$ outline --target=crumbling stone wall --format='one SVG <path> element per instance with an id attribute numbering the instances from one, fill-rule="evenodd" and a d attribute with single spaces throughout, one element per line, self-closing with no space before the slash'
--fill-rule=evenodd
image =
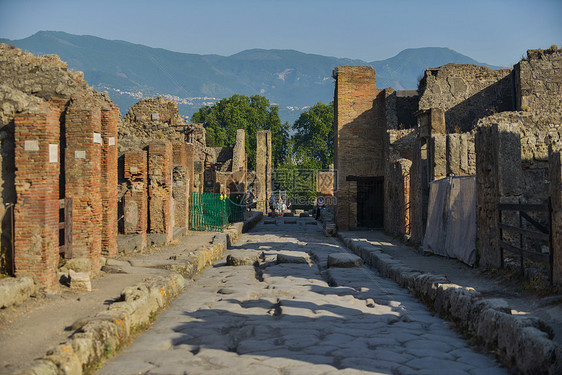
<path id="1" fill-rule="evenodd" d="M 516 97 L 516 109 L 519 111 L 533 111 L 552 112 L 562 115 L 562 50 L 559 50 L 556 46 L 552 46 L 549 50 L 527 50 L 527 57 L 514 66 L 515 85 Z"/>
<path id="2" fill-rule="evenodd" d="M 188 222 L 189 216 L 189 193 L 190 175 L 187 164 L 187 145 L 183 142 L 175 142 L 172 144 L 173 150 L 173 183 L 172 194 L 175 207 L 174 210 L 175 215 L 174 222 L 174 227 L 182 227 L 189 228 Z"/>
<path id="3" fill-rule="evenodd" d="M 410 231 L 410 172 L 413 161 L 403 158 L 393 160 L 389 161 L 387 171 L 385 175 L 385 230 L 395 236 L 400 236 L 409 235 Z"/>
<path id="4" fill-rule="evenodd" d="M 127 187 L 126 192 L 122 199 L 123 215 L 123 233 L 128 234 L 141 234 L 141 248 L 146 247 L 147 241 L 146 235 L 148 228 L 148 160 L 147 151 L 142 150 L 140 151 L 128 153 L 124 155 L 124 177 L 127 182 Z"/>
<path id="5" fill-rule="evenodd" d="M 391 88 L 385 88 L 386 120 L 386 125 L 387 129 L 409 129 L 417 126 L 417 120 L 415 114 L 418 109 L 419 103 L 419 96 L 417 90 L 404 90 L 396 91 Z"/>
<path id="6" fill-rule="evenodd" d="M 15 246 L 16 258 L 23 256 L 32 262 L 27 266 L 16 266 L 16 275 L 27 269 L 42 283 L 43 289 L 56 290 L 56 268 L 40 263 L 46 259 L 54 264 L 58 264 L 58 199 L 72 196 L 74 200 L 72 241 L 75 246 L 73 255 L 70 251 L 65 251 L 65 257 L 84 257 L 89 268 L 84 270 L 94 274 L 99 270 L 102 251 L 108 255 L 115 254 L 114 239 L 117 198 L 113 181 L 116 171 L 117 124 L 120 116 L 117 107 L 110 101 L 109 97 L 94 90 L 84 81 L 82 72 L 69 72 L 65 64 L 56 55 L 37 57 L 0 43 L 0 131 L 2 135 L 2 193 L 3 207 L 15 204 L 15 212 L 34 211 L 37 219 L 41 218 L 49 227 L 53 224 L 57 241 L 50 241 L 47 231 L 34 231 L 35 243 L 57 247 L 51 258 L 42 259 L 30 257 L 25 252 L 37 253 L 24 246 Z M 33 132 L 18 133 L 16 117 L 24 118 L 26 114 L 38 121 L 37 127 L 41 127 L 41 118 L 52 117 L 52 110 L 40 105 L 47 103 L 58 112 L 56 124 L 61 135 L 47 145 L 39 144 L 40 154 L 44 152 L 40 147 L 48 147 L 49 163 L 57 164 L 58 172 L 57 181 L 56 224 L 51 223 L 50 212 L 44 210 L 45 204 L 42 200 L 16 200 L 17 183 L 16 172 L 26 170 L 24 158 L 18 162 L 16 150 L 22 147 L 28 151 L 35 149 Z M 12 236 L 4 231 L 7 219 L 3 217 L 2 250 L 3 254 L 9 248 L 8 241 Z M 86 163 L 83 168 L 75 167 L 77 163 Z M 25 234 L 26 228 L 19 228 Z M 15 134 L 21 134 L 17 140 Z M 26 223 L 20 218 L 20 224 Z M 42 114 L 37 110 L 45 110 Z"/>
<path id="7" fill-rule="evenodd" d="M 335 89 L 335 127 L 334 131 L 335 161 L 335 167 L 337 171 L 337 193 L 336 222 L 339 229 L 344 230 L 357 226 L 357 182 L 349 180 L 355 177 L 365 177 L 384 176 L 384 143 L 386 126 L 385 101 L 385 90 L 377 89 L 375 71 L 371 67 L 343 66 L 336 69 L 335 76 L 336 80 Z"/>
<path id="8" fill-rule="evenodd" d="M 512 86 L 511 69 L 493 70 L 487 67 L 462 64 L 448 64 L 437 68 L 427 69 L 419 85 L 418 92 L 420 93 L 419 110 L 427 110 L 433 108 L 439 108 L 445 110 L 445 120 L 448 133 L 470 131 L 476 124 L 479 119 L 500 112 L 514 110 L 514 102 Z"/>
<path id="9" fill-rule="evenodd" d="M 173 239 L 174 217 L 174 206 L 172 196 L 172 172 L 173 154 L 171 142 L 163 140 L 158 141 L 154 141 L 149 144 L 148 158 L 149 188 L 149 229 L 150 233 L 164 234 L 165 238 L 165 242 L 169 242 Z"/>
<path id="10" fill-rule="evenodd" d="M 550 192 L 552 212 L 551 218 L 553 253 L 553 283 L 556 285 L 562 285 L 562 143 L 551 144 L 549 155 L 549 168 Z"/>
<path id="11" fill-rule="evenodd" d="M 137 123 L 142 123 L 148 121 L 153 121 L 164 123 L 175 126 L 180 125 L 185 125 L 185 120 L 181 118 L 176 103 L 159 95 L 157 98 L 147 98 L 141 100 L 131 107 L 124 118 L 124 122 L 130 124 Z"/>

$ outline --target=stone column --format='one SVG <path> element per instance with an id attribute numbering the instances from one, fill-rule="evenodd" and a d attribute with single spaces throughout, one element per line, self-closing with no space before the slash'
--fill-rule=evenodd
<path id="1" fill-rule="evenodd" d="M 59 256 L 59 176 L 60 169 L 59 152 L 60 112 L 45 103 L 15 115 L 15 159 L 16 173 L 15 182 L 17 201 L 15 208 L 15 228 L 14 235 L 16 275 L 30 274 L 36 278 L 44 290 L 50 293 L 55 292 L 59 285 L 57 275 Z"/>
<path id="2" fill-rule="evenodd" d="M 154 141 L 149 144 L 148 163 L 149 187 L 149 230 L 151 234 L 163 234 L 164 236 L 156 241 L 160 243 L 169 243 L 173 238 L 174 217 L 172 193 L 172 144 L 168 141 Z M 155 238 L 160 236 L 151 236 Z"/>
<path id="3" fill-rule="evenodd" d="M 140 234 L 142 239 L 141 242 L 141 248 L 145 248 L 147 243 L 148 217 L 148 176 L 147 153 L 146 151 L 131 152 L 124 155 L 124 177 L 128 183 L 128 190 L 123 198 L 124 230 L 124 234 Z"/>
<path id="4" fill-rule="evenodd" d="M 267 130 L 262 130 L 257 132 L 256 170 L 257 179 L 260 187 L 256 193 L 258 198 L 257 206 L 257 210 L 261 211 L 265 214 L 269 212 L 269 201 L 272 191 L 272 157 L 271 132 Z"/>
<path id="5" fill-rule="evenodd" d="M 552 209 L 551 218 L 552 240 L 553 274 L 553 284 L 558 286 L 562 285 L 562 146 L 559 144 L 555 146 L 550 145 L 549 156 L 549 167 L 550 181 L 549 190 Z"/>

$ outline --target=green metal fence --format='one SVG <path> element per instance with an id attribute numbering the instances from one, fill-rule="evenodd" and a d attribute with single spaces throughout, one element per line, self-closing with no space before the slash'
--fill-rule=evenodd
<path id="1" fill-rule="evenodd" d="M 190 193 L 189 214 L 189 230 L 198 231 L 222 231 L 230 223 L 237 221 L 243 221 L 244 206 L 241 204 L 243 197 L 239 198 L 235 196 L 230 197 L 224 194 L 214 193 L 195 193 Z"/>

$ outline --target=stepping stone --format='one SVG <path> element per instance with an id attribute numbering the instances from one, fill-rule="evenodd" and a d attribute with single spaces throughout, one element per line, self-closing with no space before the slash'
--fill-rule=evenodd
<path id="1" fill-rule="evenodd" d="M 316 221 L 307 221 L 306 220 L 305 225 L 315 225 L 317 224 Z"/>
<path id="2" fill-rule="evenodd" d="M 294 220 L 284 220 L 284 224 L 297 224 L 297 220 L 296 219 Z"/>
<path id="3" fill-rule="evenodd" d="M 299 264 L 309 264 L 310 266 L 310 262 L 309 255 L 305 254 L 301 256 L 291 255 L 282 254 L 278 254 L 277 257 L 277 263 L 280 264 L 284 263 Z"/>
<path id="4" fill-rule="evenodd" d="M 70 283 L 70 288 L 76 290 L 92 291 L 91 281 L 89 273 L 81 272 L 76 272 L 70 269 L 69 273 Z"/>
<path id="5" fill-rule="evenodd" d="M 303 212 L 299 214 L 299 217 L 309 217 L 311 216 L 307 213 L 305 212 Z"/>
<path id="6" fill-rule="evenodd" d="M 327 263 L 329 268 L 355 268 L 362 267 L 362 259 L 354 254 L 344 253 L 333 253 L 328 255 Z"/>
<path id="7" fill-rule="evenodd" d="M 285 217 L 294 217 L 294 214 L 291 212 L 286 212 L 282 215 Z"/>
<path id="8" fill-rule="evenodd" d="M 271 219 L 267 220 L 268 219 L 264 220 L 264 224 L 271 224 L 275 225 L 276 224 L 276 220 L 272 219 L 274 220 Z"/>
<path id="9" fill-rule="evenodd" d="M 227 266 L 233 266 L 252 265 L 259 260 L 260 253 L 255 251 L 249 250 L 239 250 L 232 253 L 227 256 L 226 261 Z"/>

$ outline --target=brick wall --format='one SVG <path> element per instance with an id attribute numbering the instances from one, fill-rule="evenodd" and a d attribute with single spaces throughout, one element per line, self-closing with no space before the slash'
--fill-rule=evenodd
<path id="1" fill-rule="evenodd" d="M 173 154 L 171 142 L 162 140 L 149 143 L 148 160 L 149 198 L 149 232 L 165 234 L 168 242 L 173 239 L 174 216 L 172 193 L 172 174 Z"/>
<path id="2" fill-rule="evenodd" d="M 15 114 L 15 159 L 17 167 L 15 182 L 17 198 L 15 209 L 15 266 L 17 275 L 28 274 L 33 275 L 47 292 L 55 292 L 58 288 L 57 272 L 59 257 L 59 231 L 58 227 L 59 219 L 59 137 L 60 127 L 59 120 L 60 112 L 47 104 L 43 104 L 23 113 Z"/>
<path id="3" fill-rule="evenodd" d="M 87 98 L 79 97 L 71 103 L 65 117 L 66 139 L 65 162 L 65 196 L 73 199 L 73 258 L 90 258 L 92 274 L 97 274 L 101 268 L 102 224 L 101 171 L 101 151 L 102 147 L 101 124 L 101 109 Z"/>
<path id="4" fill-rule="evenodd" d="M 336 223 L 341 231 L 357 225 L 356 182 L 346 180 L 347 176 L 384 176 L 384 144 L 386 125 L 384 91 L 376 88 L 375 70 L 370 67 L 359 67 L 343 66 L 337 68 L 337 72 L 335 88 L 335 129 L 334 136 L 335 158 L 335 168 L 337 172 L 337 193 Z"/>
<path id="5" fill-rule="evenodd" d="M 118 151 L 117 141 L 118 131 L 118 124 L 120 116 L 119 110 L 116 105 L 109 105 L 101 109 L 101 135 L 102 139 L 101 156 L 101 187 L 102 209 L 102 254 L 105 256 L 115 256 L 117 253 L 117 244 L 116 240 L 118 231 L 118 178 L 117 173 Z"/>

